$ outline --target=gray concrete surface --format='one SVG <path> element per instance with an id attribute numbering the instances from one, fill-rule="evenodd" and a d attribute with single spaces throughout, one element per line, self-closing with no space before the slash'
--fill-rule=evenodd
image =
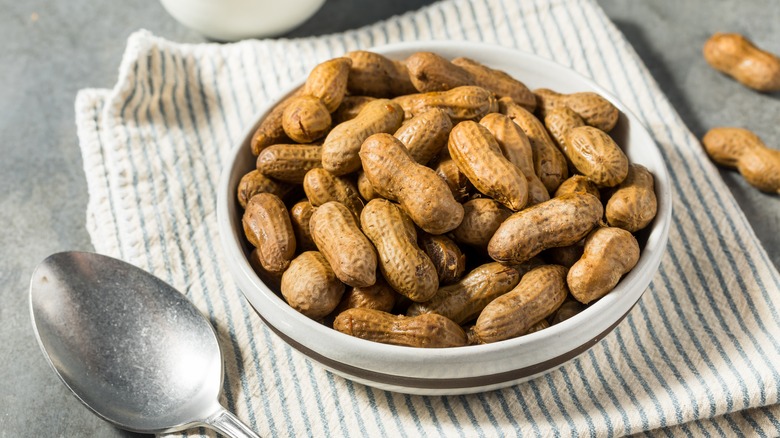
<path id="1" fill-rule="evenodd" d="M 113 428 L 82 407 L 54 375 L 38 350 L 31 327 L 27 299 L 28 280 L 34 266 L 49 254 L 63 250 L 92 248 L 84 227 L 87 196 L 74 119 L 73 104 L 77 90 L 87 87 L 112 87 L 127 35 L 142 26 L 168 39 L 185 42 L 205 41 L 199 35 L 180 26 L 155 1 L 91 2 L 81 0 L 62 2 L 39 0 L 18 1 L 0 0 L 0 286 L 0 437 L 35 437 L 39 436 L 90 437 L 135 436 Z M 696 136 L 717 125 L 743 126 L 757 132 L 769 145 L 780 146 L 780 95 L 762 95 L 750 91 L 709 69 L 700 56 L 701 44 L 714 31 L 735 31 L 744 33 L 766 48 L 780 54 L 780 7 L 775 0 L 738 1 L 680 0 L 598 0 L 641 56 Z M 422 0 L 378 1 L 366 9 L 364 0 L 329 0 L 318 14 L 288 36 L 316 35 L 354 28 L 431 2 Z M 721 172 L 776 265 L 780 265 L 780 198 L 756 192 L 732 171 Z"/>

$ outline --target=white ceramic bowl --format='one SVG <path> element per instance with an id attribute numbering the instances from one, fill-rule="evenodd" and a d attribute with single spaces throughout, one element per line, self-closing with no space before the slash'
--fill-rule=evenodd
<path id="1" fill-rule="evenodd" d="M 297 27 L 317 12 L 326 0 L 286 0 L 282 2 L 275 0 L 161 0 L 162 5 L 171 16 L 184 25 L 208 37 L 223 41 L 233 41 L 246 38 L 274 36 L 282 34 Z"/>
<path id="2" fill-rule="evenodd" d="M 465 56 L 513 75 L 531 88 L 547 87 L 562 92 L 595 91 L 613 102 L 623 113 L 613 133 L 631 161 L 645 166 L 654 174 L 659 213 L 653 223 L 640 233 L 639 240 L 643 247 L 638 264 L 612 292 L 572 318 L 544 330 L 524 336 L 491 344 L 441 349 L 425 349 L 387 345 L 355 338 L 322 325 L 296 312 L 266 286 L 253 271 L 247 259 L 248 245 L 242 235 L 241 208 L 236 199 L 236 188 L 241 177 L 254 168 L 255 160 L 248 145 L 256 126 L 250 127 L 241 143 L 234 149 L 220 181 L 218 197 L 218 222 L 227 262 L 240 288 L 266 324 L 292 347 L 333 372 L 349 379 L 379 388 L 408 393 L 434 395 L 470 393 L 510 386 L 549 371 L 584 352 L 604 337 L 624 318 L 648 286 L 659 265 L 666 247 L 671 216 L 671 198 L 668 174 L 658 148 L 645 128 L 626 108 L 606 91 L 591 81 L 564 67 L 533 55 L 491 45 L 460 42 L 417 42 L 392 45 L 371 49 L 394 59 L 402 59 L 417 51 L 432 51 L 448 58 Z M 257 114 L 256 120 L 260 121 L 276 102 L 272 103 Z M 292 89 L 280 96 L 285 97 Z"/>

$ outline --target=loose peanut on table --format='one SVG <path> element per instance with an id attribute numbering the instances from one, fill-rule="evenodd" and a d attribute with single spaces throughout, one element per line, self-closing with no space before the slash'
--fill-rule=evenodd
<path id="1" fill-rule="evenodd" d="M 780 151 L 767 147 L 759 137 L 747 129 L 719 127 L 709 130 L 702 139 L 702 143 L 707 153 L 716 163 L 729 167 L 736 168 L 749 184 L 763 191 L 771 193 L 780 193 Z"/>
<path id="2" fill-rule="evenodd" d="M 541 330 L 586 307 L 577 301 L 592 302 L 610 291 L 635 264 L 640 251 L 632 232 L 647 226 L 656 213 L 653 177 L 644 167 L 629 164 L 621 150 L 604 131 L 612 128 L 620 115 L 614 105 L 594 93 L 562 94 L 542 89 L 533 93 L 518 79 L 467 58 L 446 59 L 434 53 L 417 53 L 402 62 L 369 52 L 356 51 L 315 66 L 303 86 L 275 106 L 260 123 L 250 142 L 258 168 L 244 175 L 237 187 L 237 200 L 245 210 L 242 220 L 247 241 L 254 247 L 247 257 L 260 278 L 299 312 L 349 335 L 389 344 L 422 347 L 448 347 L 494 342 Z M 704 144 L 733 167 L 749 161 L 748 157 L 772 157 L 775 152 L 750 140 L 712 142 L 717 133 Z M 466 334 L 459 324 L 473 324 Z M 463 278 L 468 261 L 471 271 Z"/>
<path id="3" fill-rule="evenodd" d="M 744 36 L 734 33 L 716 33 L 708 39 L 703 48 L 703 54 L 706 61 L 715 69 L 732 77 L 744 85 L 761 92 L 767 92 L 780 91 L 780 58 L 773 54 L 760 49 Z"/>

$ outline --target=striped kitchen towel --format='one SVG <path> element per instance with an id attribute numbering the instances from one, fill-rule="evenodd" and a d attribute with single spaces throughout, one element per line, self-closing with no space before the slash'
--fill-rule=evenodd
<path id="1" fill-rule="evenodd" d="M 227 372 L 223 402 L 262 436 L 428 437 L 525 436 L 616 436 L 647 432 L 651 435 L 779 435 L 780 425 L 778 399 L 780 352 L 780 277 L 717 172 L 626 40 L 592 0 L 448 0 L 374 25 L 336 35 L 292 40 L 247 41 L 229 45 L 172 43 L 141 31 L 130 37 L 116 86 L 110 90 L 82 90 L 76 101 L 77 124 L 89 190 L 87 225 L 97 251 L 127 260 L 151 271 L 185 293 L 208 316 L 222 338 Z M 510 388 L 466 396 L 425 397 L 385 392 L 342 379 L 309 362 L 270 332 L 255 315 L 229 275 L 219 246 L 215 210 L 215 186 L 228 154 L 258 109 L 317 63 L 350 50 L 401 41 L 426 39 L 469 40 L 508 46 L 549 58 L 588 76 L 613 93 L 639 116 L 657 141 L 672 176 L 674 214 L 667 251 L 648 291 L 619 327 L 587 353 L 544 376 Z M 190 436 L 210 433 L 194 429 Z"/>

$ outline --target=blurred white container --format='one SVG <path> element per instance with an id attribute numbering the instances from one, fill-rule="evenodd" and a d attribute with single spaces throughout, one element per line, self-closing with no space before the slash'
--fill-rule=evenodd
<path id="1" fill-rule="evenodd" d="M 184 25 L 197 31 L 210 38 L 225 41 L 232 41 L 246 38 L 274 36 L 284 33 L 298 26 L 308 19 L 321 7 L 325 0 L 161 0 L 163 7 L 177 20 Z"/>

